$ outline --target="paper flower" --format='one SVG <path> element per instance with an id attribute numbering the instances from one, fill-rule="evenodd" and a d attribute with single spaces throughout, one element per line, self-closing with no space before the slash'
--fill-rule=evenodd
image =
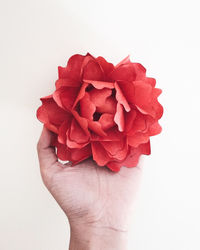
<path id="1" fill-rule="evenodd" d="M 58 79 L 56 82 L 56 90 L 50 95 L 41 99 L 42 105 L 37 111 L 37 118 L 51 131 L 57 135 L 55 145 L 57 149 L 58 159 L 71 161 L 74 165 L 90 157 L 100 166 L 106 166 L 113 171 L 119 171 L 122 166 L 129 167 L 133 167 L 137 165 L 139 158 L 141 154 L 150 155 L 150 136 L 161 133 L 161 128 L 158 122 L 163 113 L 163 108 L 156 98 L 161 94 L 161 90 L 155 87 L 156 81 L 152 78 L 146 77 L 146 70 L 140 63 L 132 63 L 128 57 L 115 66 L 107 61 L 102 57 L 94 57 L 88 53 L 86 56 L 77 54 L 72 56 L 69 60 L 66 67 L 58 67 Z"/>

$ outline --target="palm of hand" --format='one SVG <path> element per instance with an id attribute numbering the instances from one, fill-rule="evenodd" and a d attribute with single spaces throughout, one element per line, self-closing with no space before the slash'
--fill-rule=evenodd
<path id="1" fill-rule="evenodd" d="M 125 226 L 126 217 L 133 203 L 141 173 L 140 168 L 122 168 L 119 173 L 114 173 L 104 167 L 99 167 L 90 159 L 87 160 L 71 168 L 69 163 L 64 165 L 58 162 L 54 149 L 49 146 L 50 144 L 52 134 L 46 129 L 44 129 L 38 144 L 38 150 L 40 162 L 42 178 L 48 189 L 66 214 L 71 223 L 75 222 L 85 224 L 93 224 L 101 226 L 113 228 L 121 230 L 126 230 L 126 224 Z"/>

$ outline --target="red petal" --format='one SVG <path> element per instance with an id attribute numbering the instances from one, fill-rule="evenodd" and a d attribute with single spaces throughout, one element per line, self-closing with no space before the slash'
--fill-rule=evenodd
<path id="1" fill-rule="evenodd" d="M 135 117 L 136 119 L 136 114 L 137 114 L 135 110 L 131 110 L 131 111 L 125 114 L 125 131 L 128 132 L 131 130 L 134 125 Z"/>
<path id="2" fill-rule="evenodd" d="M 79 124 L 80 126 L 84 131 L 86 135 L 89 135 L 88 126 L 88 122 L 86 118 L 82 117 L 74 110 L 71 111 L 74 117 Z"/>
<path id="3" fill-rule="evenodd" d="M 121 62 L 116 65 L 115 68 L 117 68 L 122 65 L 125 64 L 130 64 L 131 63 L 129 54 L 128 56 L 124 58 Z"/>
<path id="4" fill-rule="evenodd" d="M 101 89 L 106 88 L 113 89 L 114 87 L 114 83 L 110 82 L 99 81 L 95 80 L 87 80 L 85 77 L 84 82 L 92 85 L 97 89 Z"/>
<path id="5" fill-rule="evenodd" d="M 102 105 L 96 108 L 96 110 L 97 112 L 102 113 L 106 113 L 115 114 L 116 112 L 116 108 L 117 102 L 115 98 L 111 96 L 107 98 L 104 103 L 100 104 Z"/>
<path id="6" fill-rule="evenodd" d="M 56 85 L 56 89 L 58 89 L 62 87 L 78 87 L 80 86 L 80 82 L 69 79 L 58 79 L 55 84 Z"/>
<path id="7" fill-rule="evenodd" d="M 135 81 L 134 83 L 135 91 L 134 102 L 137 106 L 141 107 L 145 106 L 149 104 L 152 98 L 152 86 L 142 81 Z"/>
<path id="8" fill-rule="evenodd" d="M 64 144 L 66 144 L 66 134 L 69 127 L 69 124 L 71 123 L 64 121 L 59 128 L 58 133 L 58 142 Z"/>
<path id="9" fill-rule="evenodd" d="M 111 162 L 107 163 L 107 167 L 114 172 L 119 172 L 121 167 L 119 163 L 118 165 L 118 163 L 113 161 L 114 162 Z"/>
<path id="10" fill-rule="evenodd" d="M 95 133 L 100 136 L 106 136 L 106 134 L 103 130 L 101 125 L 99 121 L 94 121 L 88 120 L 88 125 L 91 130 Z"/>
<path id="11" fill-rule="evenodd" d="M 100 107 L 112 93 L 111 89 L 103 88 L 105 89 L 97 90 L 99 89 L 94 89 L 89 92 L 90 98 L 92 102 L 93 102 L 95 106 Z"/>
<path id="12" fill-rule="evenodd" d="M 118 128 L 120 132 L 124 131 L 125 122 L 124 121 L 124 113 L 123 106 L 119 103 L 117 103 L 117 110 L 115 115 L 114 118 L 115 123 L 118 125 Z"/>
<path id="13" fill-rule="evenodd" d="M 62 87 L 58 89 L 53 93 L 53 97 L 55 101 L 58 105 L 60 107 L 66 110 L 70 110 L 72 107 L 78 94 L 79 90 L 79 88 L 69 87 Z"/>
<path id="14" fill-rule="evenodd" d="M 120 88 L 118 84 L 115 82 L 116 96 L 117 101 L 124 106 L 124 109 L 128 112 L 130 111 L 130 107 Z"/>
<path id="15" fill-rule="evenodd" d="M 80 89 L 75 101 L 74 100 L 73 109 L 75 107 L 80 100 L 84 97 L 86 88 L 87 88 L 88 84 L 87 83 L 83 83 L 81 87 L 81 89 Z"/>
<path id="16" fill-rule="evenodd" d="M 139 158 L 142 153 L 140 147 L 136 148 L 132 148 L 130 149 L 130 153 L 128 154 L 126 159 L 124 161 L 120 162 L 120 166 L 130 167 L 134 167 L 137 166 L 139 159 Z"/>
<path id="17" fill-rule="evenodd" d="M 151 150 L 150 141 L 147 141 L 149 142 L 140 145 L 139 148 L 140 149 L 142 154 L 149 155 L 151 154 Z"/>
<path id="18" fill-rule="evenodd" d="M 132 63 L 132 65 L 133 65 L 136 76 L 135 80 L 138 80 L 145 79 L 146 75 L 146 70 L 143 65 L 142 65 L 139 63 Z"/>
<path id="19" fill-rule="evenodd" d="M 136 78 L 136 73 L 132 64 L 130 63 L 128 64 L 123 64 L 117 67 L 113 70 L 109 76 L 111 80 L 116 81 L 122 80 L 123 82 L 123 80 L 128 81 L 134 81 Z"/>
<path id="20" fill-rule="evenodd" d="M 59 143 L 57 142 L 56 146 L 57 148 L 57 155 L 60 160 L 65 161 L 71 161 L 71 154 L 67 146 Z"/>
<path id="21" fill-rule="evenodd" d="M 114 120 L 114 115 L 112 114 L 111 114 L 106 113 L 102 114 L 99 120 L 99 122 L 101 125 L 103 130 L 107 130 L 111 128 L 115 125 Z"/>
<path id="22" fill-rule="evenodd" d="M 131 129 L 128 132 L 127 130 L 127 134 L 130 136 L 134 136 L 133 135 L 138 132 L 143 132 L 143 133 L 147 131 L 148 127 L 147 128 L 146 118 L 147 120 L 146 116 L 137 111 L 136 114 L 136 116 L 132 125 Z"/>
<path id="23" fill-rule="evenodd" d="M 93 103 L 92 101 L 91 103 L 90 97 L 88 93 L 85 93 L 85 95 L 80 101 L 80 108 L 81 116 L 82 116 L 90 120 L 93 120 L 93 115 L 95 112 L 96 108 L 94 104 Z"/>
<path id="24" fill-rule="evenodd" d="M 150 153 L 150 142 L 146 142 L 148 143 L 142 144 L 136 148 L 130 148 L 130 152 L 127 156 L 125 160 L 118 162 L 120 161 L 113 161 L 108 163 L 107 165 L 111 170 L 116 172 L 119 171 L 122 166 L 128 167 L 128 168 L 132 167 L 136 167 L 138 163 L 140 155 L 143 154 L 149 155 Z"/>
<path id="25" fill-rule="evenodd" d="M 86 146 L 80 149 L 72 149 L 71 152 L 71 159 L 73 163 L 73 165 L 77 164 L 82 161 L 90 157 L 92 153 L 91 150 L 91 146 L 89 145 Z"/>
<path id="26" fill-rule="evenodd" d="M 112 63 L 108 63 L 103 57 L 97 57 L 96 60 L 99 64 L 101 67 L 101 68 L 105 75 L 107 75 L 114 70 L 114 65 Z"/>
<path id="27" fill-rule="evenodd" d="M 134 104 L 135 88 L 133 82 L 125 81 L 118 81 L 118 84 L 123 93 L 125 97 L 128 102 Z"/>
<path id="28" fill-rule="evenodd" d="M 117 128 L 115 127 L 116 128 L 112 128 L 106 131 L 107 135 L 102 137 L 97 135 L 93 133 L 91 133 L 91 140 L 94 141 L 118 141 L 123 140 L 123 133 L 119 132 Z"/>
<path id="29" fill-rule="evenodd" d="M 153 78 L 146 77 L 145 80 L 145 82 L 149 84 L 154 88 L 156 84 L 156 80 Z"/>
<path id="30" fill-rule="evenodd" d="M 90 60 L 86 65 L 84 68 L 83 73 L 83 79 L 96 80 L 104 80 L 104 75 L 99 64 L 94 60 Z"/>
<path id="31" fill-rule="evenodd" d="M 163 108 L 158 101 L 157 98 L 161 93 L 161 90 L 159 89 L 152 89 L 152 86 L 144 81 L 136 81 L 135 83 L 134 81 L 135 90 L 135 94 L 133 103 L 134 103 L 140 112 L 144 114 L 148 114 L 153 117 L 157 119 L 160 119 L 162 116 L 163 112 Z"/>
<path id="32" fill-rule="evenodd" d="M 162 129 L 158 122 L 156 120 L 156 122 L 152 124 L 149 128 L 148 133 L 150 136 L 153 136 L 158 134 L 161 133 Z"/>
<path id="33" fill-rule="evenodd" d="M 77 54 L 75 55 L 74 55 L 69 59 L 66 67 L 65 68 L 61 67 L 58 67 L 59 78 L 62 79 L 69 79 L 74 80 L 78 82 L 80 82 L 82 70 L 82 65 L 85 58 L 86 57 L 78 54 Z"/>
<path id="34" fill-rule="evenodd" d="M 37 111 L 37 118 L 43 123 L 44 123 L 47 128 L 52 131 L 56 133 L 58 133 L 58 127 L 64 122 L 62 121 L 67 121 L 72 118 L 70 114 L 59 107 L 58 106 L 50 95 L 47 97 L 41 98 L 42 104 L 42 105 Z"/>
<path id="35" fill-rule="evenodd" d="M 128 142 L 129 145 L 133 147 L 137 147 L 141 144 L 146 143 L 149 141 L 149 136 L 146 132 L 145 134 L 143 133 L 138 133 L 140 132 L 136 133 L 136 134 L 132 136 L 128 136 L 127 138 Z"/>
<path id="36" fill-rule="evenodd" d="M 115 158 L 116 160 L 120 160 L 120 161 L 126 158 L 128 152 L 128 148 L 125 140 L 122 140 L 118 141 L 113 141 L 107 142 L 109 141 L 105 142 L 107 141 L 101 142 L 101 143 L 105 149 L 108 153 L 108 154 L 111 158 Z"/>
<path id="37" fill-rule="evenodd" d="M 89 135 L 87 134 L 85 134 L 84 130 L 83 130 L 75 119 L 73 119 L 71 123 L 70 129 L 69 130 L 67 139 L 70 139 L 68 140 L 73 141 L 77 143 L 78 144 L 87 143 L 89 140 Z"/>
<path id="38" fill-rule="evenodd" d="M 92 147 L 93 160 L 97 162 L 96 163 L 100 166 L 104 166 L 111 160 L 109 156 L 108 156 L 106 151 L 103 147 L 99 142 L 93 142 L 91 143 Z"/>

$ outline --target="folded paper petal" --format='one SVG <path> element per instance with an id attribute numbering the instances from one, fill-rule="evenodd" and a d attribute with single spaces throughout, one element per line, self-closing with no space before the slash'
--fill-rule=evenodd
<path id="1" fill-rule="evenodd" d="M 128 143 L 131 147 L 135 147 L 135 148 L 139 146 L 141 144 L 147 143 L 149 140 L 149 135 L 147 133 L 143 133 L 137 132 L 139 133 L 134 134 L 134 136 L 129 136 L 127 137 L 128 141 Z"/>
<path id="2" fill-rule="evenodd" d="M 112 89 L 114 88 L 114 83 L 112 82 L 99 81 L 93 80 L 86 80 L 85 78 L 84 82 L 90 84 L 97 89 L 101 89 L 105 88 Z"/>
<path id="3" fill-rule="evenodd" d="M 45 124 L 46 127 L 50 130 L 55 133 L 58 133 L 58 129 L 61 124 L 65 121 L 69 121 L 67 120 L 71 119 L 71 114 L 61 109 L 56 103 L 53 99 L 52 96 L 47 96 L 49 97 L 41 98 L 42 104 L 42 105 L 37 111 L 37 117 L 41 122 Z"/>
<path id="4" fill-rule="evenodd" d="M 112 93 L 111 89 L 105 88 L 104 89 L 98 90 L 99 89 L 94 89 L 89 92 L 90 98 L 92 102 L 93 102 L 96 107 L 100 107 Z"/>
<path id="5" fill-rule="evenodd" d="M 59 79 L 70 79 L 75 81 L 78 82 L 80 81 L 81 77 L 82 66 L 85 56 L 84 56 L 77 54 L 73 56 L 72 56 L 69 60 L 66 67 L 65 68 L 61 67 L 58 67 L 58 71 Z"/>
<path id="6" fill-rule="evenodd" d="M 93 120 L 93 116 L 96 110 L 96 108 L 94 104 L 91 100 L 89 93 L 85 93 L 85 95 L 80 101 L 80 110 L 81 116 L 86 118 L 90 120 Z"/>
<path id="7" fill-rule="evenodd" d="M 100 80 L 98 81 L 104 80 L 104 75 L 102 70 L 99 64 L 99 63 L 94 60 L 90 60 L 84 68 L 83 77 L 83 79 L 96 80 Z"/>
<path id="8" fill-rule="evenodd" d="M 128 146 L 125 139 L 120 141 L 102 141 L 101 143 L 102 145 L 105 149 L 110 157 L 120 161 L 125 159 L 127 155 L 128 151 Z"/>
<path id="9" fill-rule="evenodd" d="M 114 117 L 114 115 L 113 114 L 105 113 L 103 114 L 102 114 L 99 120 L 99 124 L 100 123 L 103 130 L 105 131 L 115 126 Z"/>
<path id="10" fill-rule="evenodd" d="M 118 103 L 117 104 L 117 110 L 115 115 L 114 118 L 115 123 L 118 125 L 118 128 L 120 132 L 124 131 L 125 122 L 124 119 L 124 112 L 122 104 Z"/>
<path id="11" fill-rule="evenodd" d="M 92 153 L 91 149 L 91 145 L 88 145 L 80 149 L 72 149 L 71 152 L 71 160 L 73 164 L 74 165 L 75 165 L 88 158 L 91 157 Z"/>
<path id="12" fill-rule="evenodd" d="M 56 144 L 57 151 L 57 155 L 60 160 L 65 161 L 71 161 L 71 154 L 67 146 L 58 142 Z"/>
<path id="13" fill-rule="evenodd" d="M 70 110 L 72 107 L 74 103 L 79 92 L 79 88 L 71 87 L 62 87 L 58 89 L 53 93 L 53 97 L 58 106 L 65 110 Z"/>
<path id="14" fill-rule="evenodd" d="M 106 113 L 115 114 L 116 112 L 117 101 L 116 100 L 114 97 L 111 96 L 109 97 L 104 101 L 106 102 L 102 102 L 100 106 L 96 107 L 96 111 L 102 113 Z"/>
<path id="15" fill-rule="evenodd" d="M 110 75 L 108 74 L 114 70 L 114 65 L 112 63 L 108 63 L 103 57 L 97 57 L 96 60 L 99 64 L 101 68 L 104 73 L 104 74 L 105 77 L 104 77 L 107 81 L 107 76 Z"/>
<path id="16" fill-rule="evenodd" d="M 93 160 L 97 162 L 96 163 L 100 166 L 105 166 L 111 159 L 108 155 L 106 151 L 102 145 L 98 142 L 93 142 L 91 143 L 92 147 L 92 150 Z"/>
<path id="17" fill-rule="evenodd" d="M 116 98 L 119 103 L 123 105 L 124 108 L 128 113 L 131 109 L 128 103 L 121 90 L 118 84 L 116 83 L 118 82 L 115 82 Z"/>

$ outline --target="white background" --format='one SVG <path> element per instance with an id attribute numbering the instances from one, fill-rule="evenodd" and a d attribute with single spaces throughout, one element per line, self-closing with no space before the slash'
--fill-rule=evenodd
<path id="1" fill-rule="evenodd" d="M 200 165 L 199 160 L 200 148 L 199 144 L 200 138 L 200 81 L 199 77 L 200 59 L 200 41 L 199 26 L 200 22 L 198 1 L 193 0 L 187 1 L 172 0 L 164 1 L 159 0 L 147 1 L 142 0 L 132 1 L 125 0 L 121 1 L 112 0 L 106 1 L 84 0 L 80 1 L 54 0 L 0 0 L 0 80 L 1 84 L 0 99 L 1 118 L 0 127 L 1 138 L 0 143 L 1 160 L 0 169 L 0 250 L 63 250 L 67 249 L 69 234 L 67 219 L 43 185 L 40 176 L 36 151 L 36 145 L 42 126 L 36 119 L 35 112 L 40 103 L 39 98 L 52 92 L 57 75 L 57 65 L 65 66 L 68 59 L 72 54 L 89 52 L 95 56 L 104 56 L 107 60 L 116 64 L 130 53 L 133 61 L 142 63 L 147 69 L 147 75 L 157 78 L 157 86 L 163 89 L 163 93 L 159 99 L 165 110 L 161 123 L 163 130 L 162 134 L 152 139 L 152 155 L 143 158 L 143 180 L 137 208 L 133 216 L 132 229 L 130 236 L 130 249 L 139 250 L 200 250 L 199 234 L 200 226 L 200 202 L 199 198 L 200 186 Z"/>

